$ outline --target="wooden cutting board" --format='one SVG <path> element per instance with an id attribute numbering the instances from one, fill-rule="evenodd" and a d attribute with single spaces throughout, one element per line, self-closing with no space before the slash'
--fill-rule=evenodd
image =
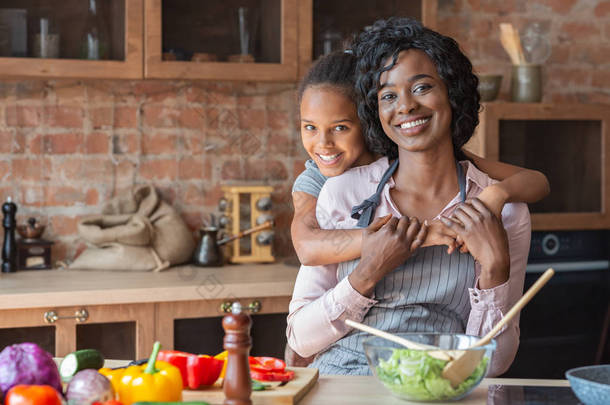
<path id="1" fill-rule="evenodd" d="M 253 405 L 293 405 L 303 398 L 306 394 L 316 382 L 318 378 L 318 370 L 313 368 L 289 367 L 287 369 L 295 371 L 295 378 L 283 386 L 276 386 L 264 391 L 253 391 L 251 398 Z M 194 390 L 183 390 L 183 401 L 205 401 L 211 404 L 222 404 L 224 400 L 223 388 L 216 384 L 206 389 Z"/>

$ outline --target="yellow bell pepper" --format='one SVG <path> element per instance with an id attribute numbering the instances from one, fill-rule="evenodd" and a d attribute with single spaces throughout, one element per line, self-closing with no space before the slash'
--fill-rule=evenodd
<path id="1" fill-rule="evenodd" d="M 178 368 L 168 363 L 156 360 L 160 347 L 160 342 L 155 342 L 152 353 L 147 364 L 136 366 L 131 366 L 125 369 L 118 385 L 118 390 L 119 400 L 125 405 L 130 405 L 135 402 L 142 401 L 169 402 L 178 402 L 182 400 L 182 394 L 183 384 L 181 374 Z"/>
<path id="2" fill-rule="evenodd" d="M 102 368 L 97 371 L 106 377 L 110 381 L 115 393 L 118 393 L 121 379 L 126 369 L 127 368 L 110 369 L 112 368 Z"/>
<path id="3" fill-rule="evenodd" d="M 224 364 L 221 372 L 219 378 L 223 378 L 224 379 L 226 371 L 227 365 L 228 350 L 227 352 L 226 350 L 214 356 L 214 358 L 221 360 L 224 360 Z"/>

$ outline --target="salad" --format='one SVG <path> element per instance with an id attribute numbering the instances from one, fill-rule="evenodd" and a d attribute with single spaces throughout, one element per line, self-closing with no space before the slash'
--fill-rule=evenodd
<path id="1" fill-rule="evenodd" d="M 472 388 L 477 385 L 484 375 L 489 358 L 484 357 L 473 373 L 457 387 L 453 388 L 448 380 L 441 376 L 443 369 L 448 362 L 431 357 L 425 352 L 407 349 L 394 349 L 391 356 L 387 361 L 379 358 L 379 364 L 376 369 L 378 377 L 394 394 L 412 399 L 427 401 L 452 399 L 466 393 Z"/>

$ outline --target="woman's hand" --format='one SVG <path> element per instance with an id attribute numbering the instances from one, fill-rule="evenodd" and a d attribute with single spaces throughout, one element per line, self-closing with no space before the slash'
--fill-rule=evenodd
<path id="1" fill-rule="evenodd" d="M 508 281 L 510 270 L 510 260 L 507 236 L 500 219 L 493 214 L 481 201 L 476 198 L 467 201 L 458 207 L 451 218 L 441 217 L 442 222 L 455 231 L 469 251 L 481 266 L 481 274 L 479 280 L 479 288 L 484 289 L 492 288 Z"/>
<path id="2" fill-rule="evenodd" d="M 426 237 L 428 227 L 426 222 L 422 226 L 416 218 L 403 217 L 399 219 L 389 216 L 378 218 L 364 230 L 362 242 L 362 256 L 359 264 L 349 276 L 349 281 L 353 288 L 364 296 L 370 296 L 378 282 L 387 274 L 406 261 L 417 248 L 421 246 Z"/>
<path id="3" fill-rule="evenodd" d="M 430 222 L 425 240 L 421 246 L 426 247 L 440 245 L 447 245 L 448 247 L 447 253 L 450 254 L 460 245 L 456 242 L 457 234 L 454 230 L 442 223 L 438 218 Z"/>

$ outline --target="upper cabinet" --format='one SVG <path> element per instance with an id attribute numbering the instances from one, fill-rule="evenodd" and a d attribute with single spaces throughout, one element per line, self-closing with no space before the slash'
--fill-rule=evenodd
<path id="1" fill-rule="evenodd" d="M 307 0 L 299 2 L 299 45 L 300 74 L 303 75 L 311 62 L 320 56 L 333 51 L 343 49 L 355 33 L 379 19 L 394 16 L 415 18 L 430 28 L 436 28 L 438 0 L 355 0 L 351 1 L 331 0 Z"/>
<path id="2" fill-rule="evenodd" d="M 393 16 L 410 16 L 433 28 L 436 24 L 437 0 L 352 0 L 226 0 L 222 1 L 182 0 L 64 0 L 58 3 L 47 0 L 2 0 L 0 7 L 0 77 L 39 77 L 133 79 L 188 79 L 278 81 L 295 81 L 306 71 L 313 60 L 323 54 L 341 48 L 352 35 L 378 19 Z"/>
<path id="3" fill-rule="evenodd" d="M 0 9 L 0 77 L 58 77 L 81 78 L 142 78 L 143 37 L 143 0 L 64 0 L 60 2 L 53 2 L 46 0 L 3 0 Z"/>
<path id="4" fill-rule="evenodd" d="M 297 0 L 225 0 L 221 2 L 193 0 L 145 0 L 145 78 L 210 79 L 231 80 L 294 81 L 297 75 Z"/>

